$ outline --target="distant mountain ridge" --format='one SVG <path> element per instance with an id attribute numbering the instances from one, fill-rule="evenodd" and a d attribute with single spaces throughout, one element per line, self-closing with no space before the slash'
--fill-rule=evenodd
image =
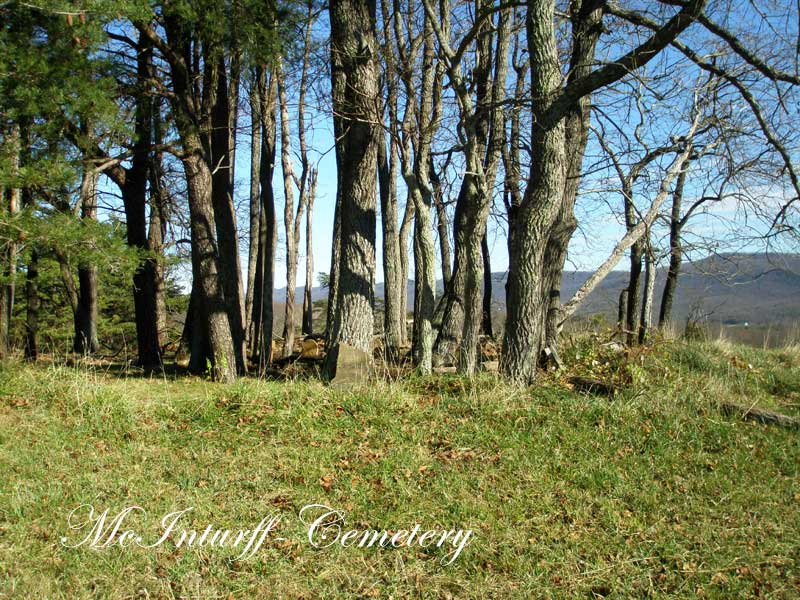
<path id="1" fill-rule="evenodd" d="M 753 324 L 788 323 L 800 320 L 800 254 L 722 254 L 683 264 L 673 307 L 673 320 L 682 321 L 693 310 L 707 315 L 710 320 L 726 324 L 748 323 Z M 604 314 L 609 319 L 616 318 L 619 292 L 627 286 L 628 270 L 617 270 L 611 272 L 585 301 L 578 311 L 578 315 Z M 566 302 L 592 273 L 588 271 L 565 271 L 562 278 L 561 300 Z M 506 273 L 493 273 L 493 307 L 496 312 L 505 312 L 505 291 Z M 654 316 L 657 316 L 667 271 L 666 267 L 658 269 L 656 282 Z M 327 299 L 327 288 L 315 287 L 312 291 L 312 300 Z M 409 307 L 413 306 L 413 281 L 408 281 Z M 383 283 L 376 285 L 376 301 L 383 298 Z M 275 301 L 281 302 L 285 290 L 276 290 Z M 302 299 L 302 288 L 298 286 L 296 298 Z M 439 279 L 438 286 L 441 292 L 442 283 Z"/>

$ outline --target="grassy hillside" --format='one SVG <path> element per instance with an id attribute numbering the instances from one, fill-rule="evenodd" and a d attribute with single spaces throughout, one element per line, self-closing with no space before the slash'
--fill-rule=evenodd
<path id="1" fill-rule="evenodd" d="M 118 377 L 98 368 L 1 366 L 0 375 L 0 598 L 631 598 L 748 597 L 797 598 L 800 593 L 800 434 L 796 431 L 755 424 L 722 415 L 717 406 L 723 399 L 800 414 L 800 350 L 763 351 L 731 345 L 664 343 L 630 356 L 619 356 L 585 340 L 564 351 L 570 373 L 546 376 L 534 389 L 514 390 L 485 375 L 472 383 L 446 376 L 372 385 L 345 393 L 311 381 L 275 382 L 247 381 L 228 387 L 196 379 Z M 251 528 L 270 512 L 282 516 L 277 530 L 251 560 L 230 560 L 233 550 L 176 547 L 174 538 L 157 548 L 63 548 L 60 538 L 79 539 L 65 524 L 69 511 L 85 502 L 113 513 L 137 504 L 148 512 L 132 521 L 148 538 L 155 538 L 163 514 L 194 506 L 187 527 Z M 313 548 L 297 511 L 314 502 L 345 511 L 348 527 L 400 530 L 414 526 L 473 529 L 474 536 L 454 563 L 442 566 L 445 548 Z M 622 386 L 614 399 L 578 394 L 565 383 L 567 374 L 594 375 Z"/>

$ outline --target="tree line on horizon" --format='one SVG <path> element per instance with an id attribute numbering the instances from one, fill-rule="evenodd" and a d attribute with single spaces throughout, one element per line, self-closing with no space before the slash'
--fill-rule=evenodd
<path id="1" fill-rule="evenodd" d="M 500 227 L 507 242 L 506 317 L 502 335 L 500 373 L 510 381 L 528 384 L 547 361 L 558 363 L 558 333 L 580 304 L 625 257 L 630 262 L 628 284 L 619 301 L 620 327 L 628 344 L 644 343 L 653 327 L 668 323 L 682 262 L 689 249 L 720 244 L 719 235 L 691 229 L 693 219 L 733 205 L 732 232 L 769 244 L 796 243 L 800 186 L 797 171 L 798 9 L 768 2 L 661 0 L 657 2 L 452 0 L 330 0 L 66 1 L 7 2 L 0 5 L 0 270 L 0 358 L 10 350 L 14 306 L 25 300 L 21 345 L 27 360 L 38 357 L 42 298 L 39 270 L 50 272 L 74 320 L 73 351 L 84 355 L 98 352 L 98 278 L 112 272 L 132 296 L 138 365 L 156 369 L 164 364 L 171 264 L 183 260 L 191 266 L 191 291 L 179 343 L 190 354 L 189 368 L 226 382 L 252 371 L 263 375 L 272 363 L 276 260 L 286 260 L 282 353 L 291 356 L 298 324 L 304 335 L 322 334 L 328 351 L 322 373 L 332 378 L 342 344 L 373 355 L 377 227 L 381 227 L 384 289 L 381 340 L 386 357 L 397 357 L 410 343 L 412 365 L 425 375 L 438 363 L 452 362 L 464 376 L 478 371 L 481 335 L 493 336 L 489 226 Z M 337 180 L 329 269 L 325 332 L 313 332 L 313 218 L 322 148 L 314 147 L 321 118 L 332 126 Z M 619 220 L 626 230 L 606 259 L 571 298 L 561 299 L 560 286 L 570 243 L 592 214 Z M 248 149 L 250 170 L 245 206 L 237 205 L 236 153 Z M 660 259 L 669 262 L 657 323 L 654 310 L 655 272 Z M 299 257 L 306 256 L 302 310 L 296 314 Z M 413 306 L 407 306 L 408 279 L 414 282 Z M 445 289 L 437 298 L 437 268 Z M 101 177 L 112 191 L 101 193 Z"/>

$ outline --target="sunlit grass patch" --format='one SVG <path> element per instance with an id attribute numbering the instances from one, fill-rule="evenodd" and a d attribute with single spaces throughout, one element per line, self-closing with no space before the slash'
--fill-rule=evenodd
<path id="1" fill-rule="evenodd" d="M 334 390 L 312 380 L 283 383 L 246 380 L 225 387 L 197 378 L 119 378 L 91 368 L 3 366 L 0 390 L 0 591 L 9 598 L 344 598 L 381 597 L 410 598 L 743 597 L 795 598 L 799 594 L 800 446 L 796 432 L 739 421 L 718 412 L 719 401 L 747 401 L 794 411 L 800 365 L 784 352 L 662 341 L 647 350 L 624 354 L 605 349 L 591 356 L 589 345 L 567 361 L 568 373 L 614 378 L 622 392 L 611 398 L 571 392 L 560 373 L 550 373 L 530 388 L 510 388 L 488 373 L 471 382 L 455 376 L 415 377 L 404 382 L 374 382 L 349 391 Z M 177 549 L 171 542 L 157 549 L 67 549 L 60 546 L 68 510 L 86 502 L 115 511 L 134 504 L 147 508 L 147 527 L 156 527 L 163 514 L 192 506 L 191 526 L 249 527 L 271 512 L 282 515 L 279 540 L 268 541 L 252 561 L 229 561 L 230 554 L 204 549 Z M 419 523 L 429 527 L 462 527 L 474 530 L 475 539 L 451 566 L 441 566 L 442 549 L 314 549 L 296 514 L 310 502 L 343 509 L 351 526 L 397 529 Z"/>

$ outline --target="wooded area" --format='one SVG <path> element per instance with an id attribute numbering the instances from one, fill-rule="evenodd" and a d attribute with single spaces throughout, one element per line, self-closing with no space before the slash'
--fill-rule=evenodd
<path id="1" fill-rule="evenodd" d="M 628 346 L 643 343 L 668 321 L 682 263 L 689 254 L 738 236 L 761 248 L 795 246 L 799 234 L 798 124 L 798 7 L 787 3 L 687 0 L 649 2 L 456 0 L 206 1 L 52 1 L 36 3 L 5 2 L 0 5 L 0 200 L 0 358 L 19 350 L 26 360 L 37 360 L 55 312 L 72 311 L 72 351 L 83 356 L 135 344 L 138 366 L 154 370 L 187 353 L 189 370 L 226 383 L 246 374 L 266 375 L 273 361 L 296 353 L 296 334 L 325 338 L 324 378 L 334 378 L 342 347 L 390 361 L 409 360 L 421 375 L 448 363 L 468 377 L 480 370 L 482 339 L 498 337 L 500 374 L 514 383 L 531 384 L 540 368 L 559 364 L 558 341 L 562 326 L 601 280 L 627 256 L 630 282 L 620 299 L 619 330 Z M 591 212 L 626 228 L 611 253 L 572 298 L 561 299 L 561 279 L 576 230 L 592 225 L 579 217 Z M 508 243 L 505 323 L 492 323 L 490 231 Z M 130 300 L 136 341 L 98 327 L 99 310 L 121 323 Z M 336 155 L 335 198 L 318 197 L 324 175 L 319 165 L 329 149 Z M 331 265 L 314 263 L 314 235 L 332 230 Z M 329 299 L 316 307 L 312 298 L 316 268 L 323 268 Z M 656 266 L 668 261 L 667 283 L 660 301 L 654 298 Z M 717 211 L 726 221 L 722 232 L 693 224 Z M 295 293 L 299 275 L 305 282 L 299 315 Z M 333 206 L 331 223 L 318 219 L 326 202 Z M 276 261 L 285 266 L 286 281 L 276 281 Z M 235 171 L 249 162 L 248 181 Z M 378 227 L 381 233 L 381 265 L 377 264 Z M 384 298 L 374 298 L 381 277 Z"/>

